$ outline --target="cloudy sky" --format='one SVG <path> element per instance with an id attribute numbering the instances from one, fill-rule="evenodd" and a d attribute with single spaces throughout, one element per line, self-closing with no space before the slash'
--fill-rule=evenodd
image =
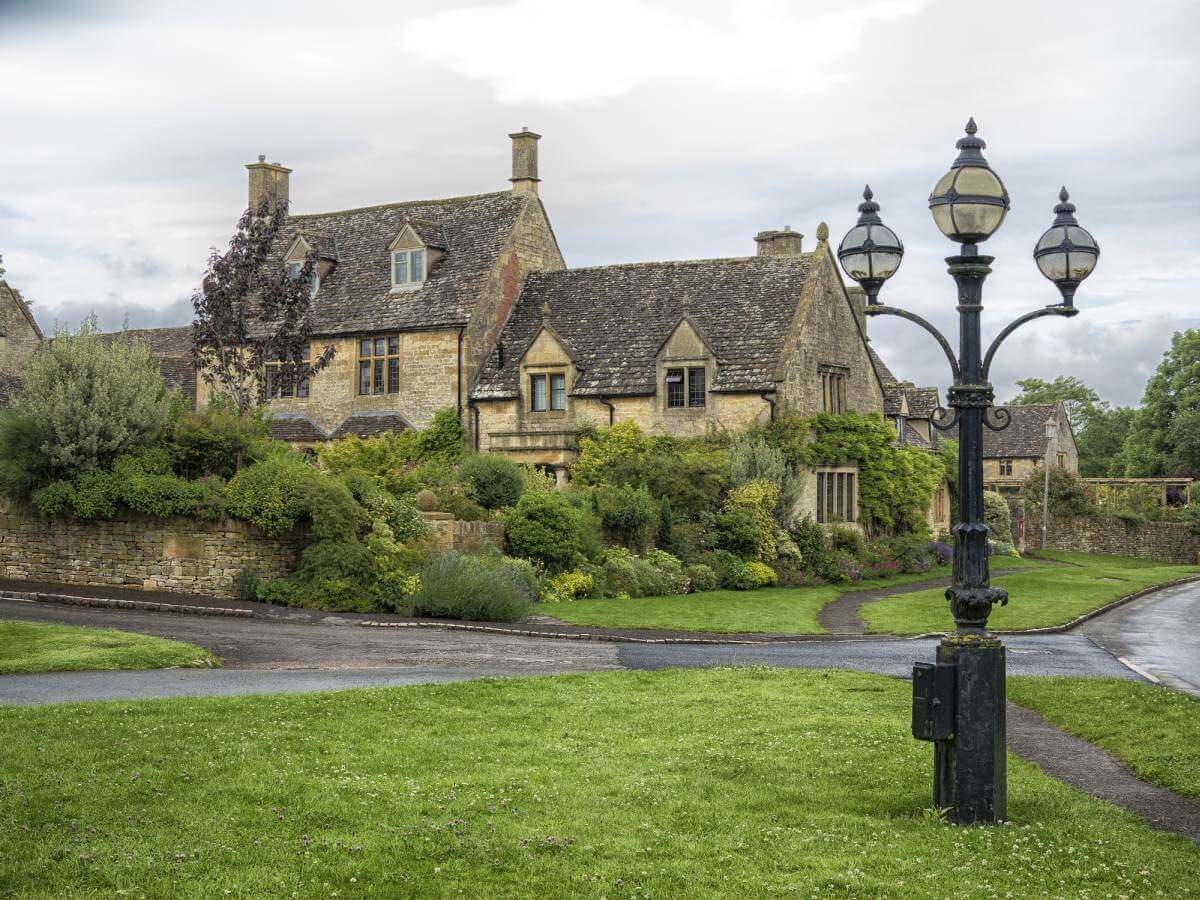
<path id="1" fill-rule="evenodd" d="M 1114 402 L 1134 403 L 1175 330 L 1200 324 L 1195 284 L 1200 275 L 1198 76 L 1194 46 L 1200 35 L 1200 6 L 1186 1 L 974 4 L 910 0 L 841 2 L 665 0 L 525 0 L 359 3 L 87 3 L 64 0 L 0 0 L 0 249 L 10 282 L 24 291 L 47 330 L 95 311 L 108 327 L 183 324 L 189 320 L 189 298 L 211 247 L 223 244 L 246 201 L 246 164 L 262 152 L 292 168 L 292 208 L 300 213 L 507 188 L 509 132 L 526 125 L 541 133 L 542 193 L 569 265 L 751 254 L 756 231 L 790 224 L 811 248 L 818 222 L 827 221 L 836 241 L 852 223 L 864 181 L 907 246 L 905 262 L 882 296 L 953 330 L 955 297 L 941 259 L 953 250 L 929 219 L 925 198 L 949 163 L 966 117 L 973 115 L 1012 197 L 1013 212 L 986 250 L 998 257 L 985 294 L 987 329 L 1058 297 L 1029 258 L 1063 183 L 1104 250 L 1100 266 L 1078 295 L 1082 316 L 1036 323 L 1007 343 L 993 371 L 1000 396 L 1009 397 L 1015 377 L 1077 374 Z M 900 377 L 945 386 L 944 360 L 922 332 L 897 319 L 871 322 L 874 343 Z"/>

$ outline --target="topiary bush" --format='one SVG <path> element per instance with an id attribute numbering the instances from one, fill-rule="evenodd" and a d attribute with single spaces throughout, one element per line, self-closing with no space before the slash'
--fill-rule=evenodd
<path id="1" fill-rule="evenodd" d="M 491 510 L 514 505 L 524 491 L 526 479 L 524 471 L 520 465 L 501 455 L 489 453 L 477 453 L 465 457 L 460 465 L 459 478 L 467 495 L 485 509 Z"/>
<path id="2" fill-rule="evenodd" d="M 514 573 L 497 560 L 486 556 L 469 556 L 446 552 L 431 559 L 420 572 L 420 588 L 412 598 L 412 608 L 415 615 L 481 621 L 516 622 L 528 615 L 534 596 Z"/>
<path id="3" fill-rule="evenodd" d="M 556 573 L 569 569 L 582 557 L 585 544 L 584 531 L 590 527 L 594 529 L 594 523 L 589 523 L 582 512 L 563 494 L 556 492 L 537 492 L 523 495 L 504 518 L 507 547 L 510 554 L 542 564 L 549 572 Z"/>

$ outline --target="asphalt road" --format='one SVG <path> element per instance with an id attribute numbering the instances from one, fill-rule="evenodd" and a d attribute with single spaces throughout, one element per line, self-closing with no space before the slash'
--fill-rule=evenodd
<path id="1" fill-rule="evenodd" d="M 1200 619 L 1200 583 L 1191 583 L 1163 590 L 1127 604 L 1082 625 L 1078 630 L 1106 649 L 1171 687 L 1200 696 L 1200 630 L 1196 627 Z"/>
<path id="2" fill-rule="evenodd" d="M 653 645 L 535 638 L 431 629 L 380 629 L 328 624 L 304 625 L 258 620 L 74 607 L 0 600 L 0 619 L 23 619 L 119 629 L 183 640 L 205 647 L 224 659 L 225 669 L 55 673 L 0 676 L 0 703 L 33 704 L 86 700 L 292 692 L 444 682 L 482 677 L 505 677 L 608 670 L 741 665 L 853 669 L 903 677 L 910 673 L 913 661 L 933 659 L 936 639 L 837 640 L 748 645 Z M 1007 637 L 1009 674 L 1133 677 L 1138 677 L 1085 635 Z"/>

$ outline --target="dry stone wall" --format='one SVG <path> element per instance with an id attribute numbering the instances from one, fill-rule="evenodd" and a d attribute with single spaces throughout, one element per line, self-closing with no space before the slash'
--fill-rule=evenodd
<path id="1" fill-rule="evenodd" d="M 1200 538 L 1193 534 L 1188 524 L 1173 522 L 1149 522 L 1138 525 L 1129 525 L 1116 518 L 1052 516 L 1048 523 L 1046 549 L 1126 556 L 1174 564 L 1195 564 L 1200 547 Z M 1041 516 L 1039 511 L 1028 511 L 1024 521 L 1023 544 L 1026 549 L 1041 548 Z"/>
<path id="2" fill-rule="evenodd" d="M 0 578 L 81 585 L 95 585 L 234 598 L 237 574 L 251 568 L 267 579 L 284 577 L 292 571 L 305 539 L 300 535 L 278 540 L 267 538 L 247 523 L 231 520 L 156 519 L 134 515 L 109 521 L 89 522 L 65 518 L 48 520 L 29 509 L 0 499 Z"/>

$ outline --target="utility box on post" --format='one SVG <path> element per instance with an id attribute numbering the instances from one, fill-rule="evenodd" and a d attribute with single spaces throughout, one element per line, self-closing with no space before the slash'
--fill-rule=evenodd
<path id="1" fill-rule="evenodd" d="M 942 741 L 952 738 L 954 731 L 955 666 L 944 664 L 914 663 L 913 673 L 912 732 L 915 739 L 930 741 Z"/>

